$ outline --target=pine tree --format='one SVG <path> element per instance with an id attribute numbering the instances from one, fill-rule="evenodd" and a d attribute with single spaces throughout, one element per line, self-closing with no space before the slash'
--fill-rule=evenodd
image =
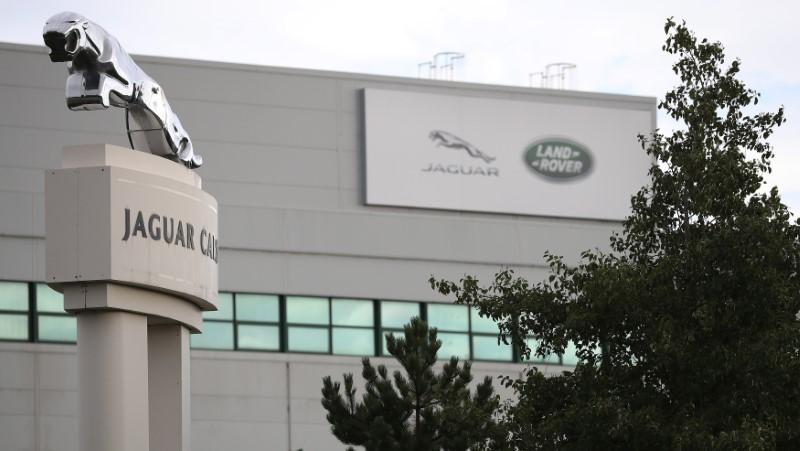
<path id="1" fill-rule="evenodd" d="M 484 449 L 498 432 L 494 416 L 499 406 L 499 397 L 494 393 L 491 377 L 476 385 L 474 395 L 469 390 L 473 379 L 469 361 L 460 365 L 456 356 L 443 364 L 439 373 L 434 370 L 441 341 L 437 339 L 437 332 L 417 317 L 404 327 L 404 336 L 399 338 L 389 334 L 387 338 L 387 349 L 402 367 L 403 371 L 395 371 L 391 376 L 384 365 L 373 366 L 368 357 L 363 359 L 362 377 L 366 381 L 364 396 L 357 402 L 353 374 L 344 374 L 344 391 L 339 382 L 333 382 L 328 375 L 323 380 L 322 401 L 335 436 L 345 444 L 363 446 L 368 451 L 459 451 Z"/>
<path id="2" fill-rule="evenodd" d="M 507 380 L 519 397 L 505 408 L 505 422 L 513 449 L 800 449 L 800 227 L 781 200 L 776 188 L 766 189 L 764 175 L 769 172 L 773 151 L 766 140 L 784 120 L 782 108 L 774 113 L 751 113 L 760 96 L 739 80 L 740 61 L 726 61 L 722 44 L 698 39 L 685 25 L 667 20 L 664 50 L 678 58 L 673 68 L 682 83 L 668 93 L 658 106 L 681 125 L 671 134 L 656 133 L 639 139 L 654 163 L 650 170 L 650 183 L 632 198 L 632 212 L 619 235 L 611 236 L 609 252 L 585 251 L 577 265 L 568 265 L 560 258 L 548 254 L 551 273 L 547 281 L 531 283 L 503 270 L 488 287 L 469 276 L 457 283 L 431 280 L 434 287 L 500 322 L 501 330 L 525 353 L 563 352 L 569 342 L 575 343 L 580 361 L 574 370 L 549 378 L 532 368 L 517 380 Z M 540 341 L 538 349 L 527 350 L 524 338 L 532 334 Z"/>

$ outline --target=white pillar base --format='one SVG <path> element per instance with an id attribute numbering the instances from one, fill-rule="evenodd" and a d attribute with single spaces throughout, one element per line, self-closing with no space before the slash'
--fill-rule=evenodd
<path id="1" fill-rule="evenodd" d="M 82 311 L 77 314 L 80 419 L 79 424 L 80 450 L 85 451 L 149 451 L 147 316 L 120 311 L 101 311 Z"/>
<path id="2" fill-rule="evenodd" d="M 179 324 L 161 324 L 148 327 L 149 367 L 149 383 L 150 451 L 189 451 L 191 418 L 190 399 L 190 334 L 187 328 Z"/>

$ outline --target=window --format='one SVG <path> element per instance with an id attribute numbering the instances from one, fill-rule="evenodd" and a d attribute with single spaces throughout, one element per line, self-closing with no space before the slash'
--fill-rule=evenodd
<path id="1" fill-rule="evenodd" d="M 382 355 L 386 356 L 390 355 L 386 347 L 386 334 L 392 333 L 398 336 L 403 336 L 403 327 L 410 322 L 411 318 L 420 316 L 420 304 L 415 302 L 380 301 L 380 318 L 382 329 L 380 335 L 380 340 L 382 344 Z"/>
<path id="2" fill-rule="evenodd" d="M 577 365 L 579 360 L 576 354 L 577 349 L 574 343 L 569 341 L 563 355 L 551 354 L 544 357 L 534 355 L 539 342 L 534 338 L 529 336 L 526 341 L 527 345 L 531 350 L 531 356 L 529 361 L 536 363 L 573 366 Z M 595 350 L 598 354 L 602 352 L 599 347 Z M 521 360 L 526 361 L 524 357 Z"/>
<path id="3" fill-rule="evenodd" d="M 191 345 L 193 348 L 216 349 L 234 349 L 233 313 L 234 309 L 234 305 L 233 294 L 220 292 L 218 296 L 218 310 L 215 311 L 203 312 L 203 334 L 192 334 L 191 339 Z"/>
<path id="4" fill-rule="evenodd" d="M 564 355 L 562 357 L 562 364 L 572 366 L 576 366 L 579 360 L 576 354 L 577 349 L 574 342 L 570 341 L 564 351 Z"/>
<path id="5" fill-rule="evenodd" d="M 235 294 L 235 313 L 237 333 L 237 349 L 264 350 L 280 350 L 280 316 L 279 297 L 275 295 L 243 294 Z"/>
<path id="6" fill-rule="evenodd" d="M 330 353 L 340 355 L 352 355 L 356 356 L 375 355 L 375 320 L 374 301 L 367 300 L 293 296 L 286 296 L 286 317 L 287 351 L 295 352 Z"/>
<path id="7" fill-rule="evenodd" d="M 28 284 L 23 282 L 0 282 L 0 339 L 5 340 L 14 340 L 27 341 L 29 338 L 29 318 L 28 314 L 29 310 L 29 301 Z"/>
<path id="8" fill-rule="evenodd" d="M 369 300 L 337 299 L 332 299 L 332 346 L 333 354 L 350 355 L 375 355 L 374 302 Z"/>
<path id="9" fill-rule="evenodd" d="M 560 357 L 556 354 L 549 354 L 543 357 L 535 354 L 538 346 L 538 341 L 532 337 L 528 337 L 526 340 L 526 344 L 531 351 L 530 358 L 526 360 L 523 355 L 522 361 L 529 361 L 535 363 L 552 364 L 556 365 L 560 364 Z"/>
<path id="10" fill-rule="evenodd" d="M 330 339 L 329 335 L 330 317 L 330 307 L 328 298 L 286 296 L 287 346 L 288 351 L 304 352 L 330 353 Z"/>
<path id="11" fill-rule="evenodd" d="M 60 342 L 73 343 L 77 341 L 77 322 L 75 317 L 65 312 L 64 307 L 63 294 L 52 289 L 45 284 L 37 283 L 36 286 L 37 337 L 38 341 Z"/>
<path id="12" fill-rule="evenodd" d="M 508 362 L 513 361 L 513 349 L 510 343 L 508 344 L 498 341 L 499 327 L 491 318 L 484 317 L 480 315 L 477 309 L 473 308 L 470 311 L 471 334 L 473 358 L 477 360 L 505 361 Z"/>
<path id="13" fill-rule="evenodd" d="M 510 342 L 507 344 L 499 340 L 497 336 L 483 336 L 480 335 L 472 337 L 474 360 L 485 360 L 511 362 L 513 359 L 513 349 Z"/>
<path id="14" fill-rule="evenodd" d="M 445 304 L 427 304 L 427 320 L 430 327 L 434 327 L 438 329 L 438 337 L 442 342 L 442 346 L 439 351 L 439 358 L 443 360 L 448 360 L 452 355 L 464 360 L 471 358 L 470 348 L 469 331 L 469 311 L 466 306 Z"/>

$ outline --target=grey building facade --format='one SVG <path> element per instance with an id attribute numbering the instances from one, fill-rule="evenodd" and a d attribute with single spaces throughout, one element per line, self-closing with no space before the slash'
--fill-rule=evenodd
<path id="1" fill-rule="evenodd" d="M 136 61 L 161 84 L 206 163 L 198 171 L 208 192 L 220 203 L 220 311 L 207 316 L 204 335 L 193 339 L 192 368 L 192 441 L 194 450 L 323 450 L 344 448 L 331 434 L 319 401 L 322 376 L 360 371 L 360 354 L 392 366 L 392 360 L 382 357 L 382 332 L 396 330 L 410 314 L 421 314 L 440 327 L 451 352 L 474 360 L 475 377 L 517 374 L 524 364 L 511 350 L 496 346 L 491 325 L 433 292 L 426 281 L 431 275 L 454 279 L 469 273 L 487 281 L 500 267 L 509 266 L 532 280 L 542 280 L 547 270 L 542 256 L 547 249 L 574 262 L 582 249 L 604 247 L 620 222 L 365 205 L 363 90 L 372 88 L 562 105 L 597 106 L 650 113 L 655 124 L 655 99 L 649 98 L 484 85 L 137 56 Z M 127 147 L 123 111 L 69 112 L 63 103 L 65 68 L 50 64 L 44 47 L 0 43 L 0 450 L 77 450 L 77 374 L 73 319 L 59 310 L 59 295 L 40 283 L 44 280 L 44 169 L 60 167 L 62 146 L 104 142 Z M 544 372 L 568 370 L 572 358 L 565 354 L 537 363 Z"/>

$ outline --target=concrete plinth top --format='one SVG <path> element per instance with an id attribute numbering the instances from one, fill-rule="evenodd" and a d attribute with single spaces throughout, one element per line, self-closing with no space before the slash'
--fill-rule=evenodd
<path id="1" fill-rule="evenodd" d="M 191 302 L 202 310 L 216 310 L 218 282 L 218 204 L 212 196 L 201 190 L 201 177 L 180 164 L 152 154 L 105 144 L 68 147 L 64 149 L 64 168 L 46 171 L 46 281 L 56 289 L 63 290 L 66 285 L 105 282 L 157 291 Z"/>
<path id="2" fill-rule="evenodd" d="M 158 157 L 146 152 L 129 149 L 109 144 L 94 144 L 92 145 L 66 146 L 63 150 L 63 168 L 97 167 L 102 166 L 126 168 L 164 177 L 193 186 L 198 189 L 202 189 L 202 180 L 198 174 L 182 165 L 162 157 Z"/>

